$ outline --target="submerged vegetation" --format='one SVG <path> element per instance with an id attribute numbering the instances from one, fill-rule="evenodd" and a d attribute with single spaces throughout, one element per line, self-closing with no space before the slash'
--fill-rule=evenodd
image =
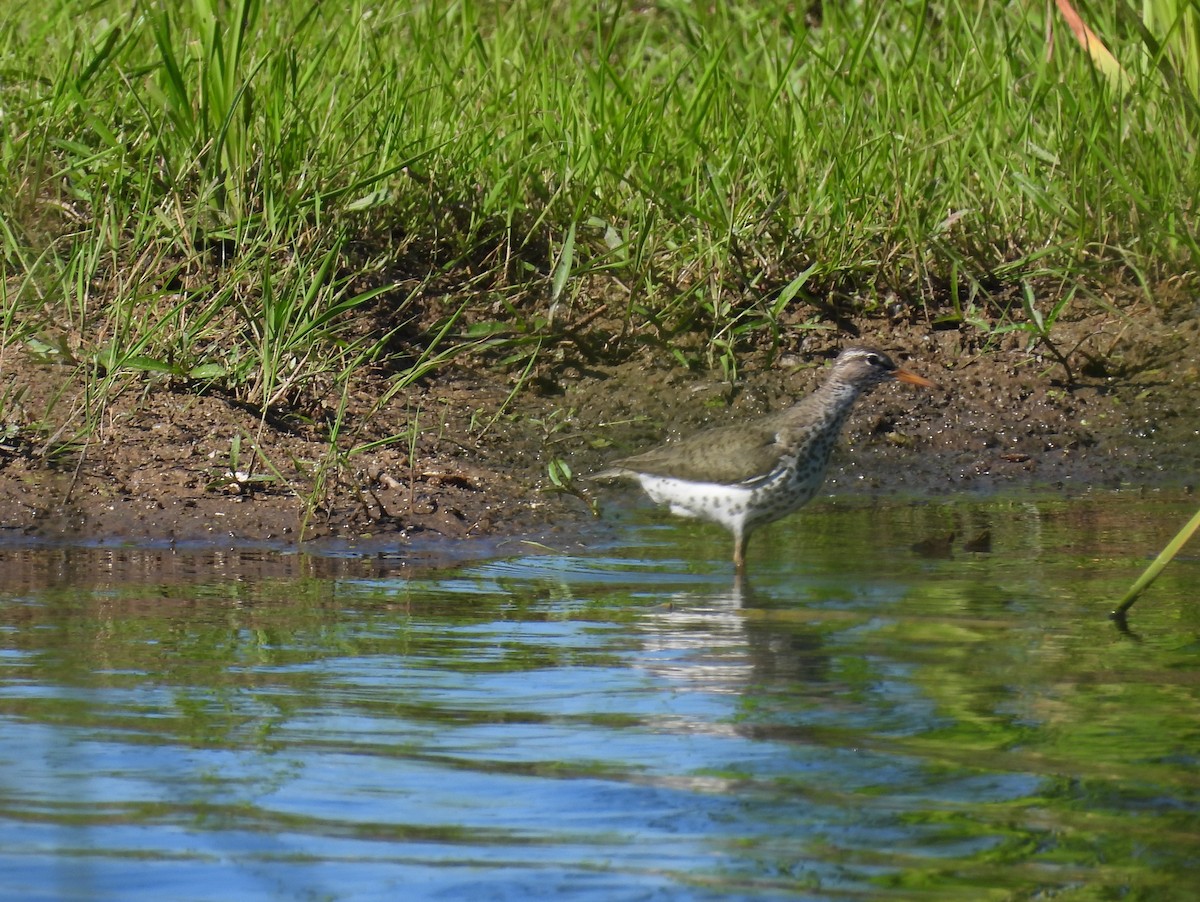
<path id="1" fill-rule="evenodd" d="M 86 435 L 112 393 L 157 376 L 181 391 L 218 392 L 263 414 L 311 420 L 325 408 L 331 444 L 341 435 L 340 403 L 355 375 L 369 368 L 399 388 L 466 350 L 489 346 L 520 373 L 549 343 L 590 333 L 602 351 L 649 341 L 689 362 L 735 372 L 741 351 L 847 311 L 925 317 L 943 326 L 1026 331 L 1032 341 L 1052 342 L 1056 319 L 1070 303 L 1104 303 L 1114 282 L 1148 294 L 1192 276 L 1200 262 L 1194 219 L 1200 181 L 1193 121 L 1155 60 L 1130 41 L 1128 90 L 1119 95 L 1063 32 L 1048 42 L 1043 5 L 954 2 L 748 3 L 441 2 L 389 4 L 195 0 L 192 4 L 61 1 L 0 11 L 0 261 L 0 336 L 5 350 L 73 366 L 89 390 L 71 431 Z M 1129 23 L 1086 10 L 1100 34 L 1132 34 Z M 680 351 L 671 338 L 687 331 L 702 338 Z"/>

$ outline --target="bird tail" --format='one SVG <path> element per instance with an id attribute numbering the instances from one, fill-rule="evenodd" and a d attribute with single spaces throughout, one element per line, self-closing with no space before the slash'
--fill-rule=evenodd
<path id="1" fill-rule="evenodd" d="M 627 478 L 633 475 L 630 470 L 620 467 L 611 467 L 601 471 L 581 477 L 583 480 L 596 482 L 605 481 L 610 482 L 622 478 Z"/>

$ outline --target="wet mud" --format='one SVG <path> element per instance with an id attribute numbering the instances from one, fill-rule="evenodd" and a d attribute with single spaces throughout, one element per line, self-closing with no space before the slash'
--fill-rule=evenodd
<path id="1" fill-rule="evenodd" d="M 707 367 L 684 368 L 666 340 L 610 351 L 602 340 L 563 341 L 520 372 L 482 357 L 462 360 L 379 405 L 388 384 L 385 375 L 362 373 L 349 398 L 337 442 L 330 442 L 333 398 L 305 411 L 254 411 L 217 392 L 199 395 L 147 374 L 134 375 L 102 405 L 90 405 L 72 370 L 27 360 L 10 348 L 0 365 L 9 419 L 0 446 L 0 543 L 199 544 L 364 549 L 424 553 L 468 540 L 490 551 L 507 542 L 562 540 L 588 530 L 595 521 L 587 502 L 551 484 L 549 462 L 563 460 L 577 476 L 667 438 L 779 409 L 815 387 L 838 349 L 852 343 L 882 346 L 903 365 L 937 382 L 936 391 L 887 384 L 859 403 L 836 450 L 823 492 L 934 496 L 1027 489 L 1073 494 L 1100 489 L 1164 487 L 1189 491 L 1200 466 L 1200 326 L 1195 315 L 1170 315 L 1143 304 L 1135 309 L 1095 312 L 1055 326 L 1053 345 L 1031 344 L 1029 334 L 884 319 L 842 320 L 837 327 L 796 329 L 775 347 L 743 352 L 735 379 L 722 379 Z M 635 488 L 588 488 L 602 504 Z"/>

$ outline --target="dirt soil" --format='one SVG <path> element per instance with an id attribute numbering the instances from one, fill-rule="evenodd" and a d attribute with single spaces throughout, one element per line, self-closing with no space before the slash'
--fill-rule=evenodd
<path id="1" fill-rule="evenodd" d="M 885 347 L 905 366 L 939 383 L 933 392 L 898 384 L 881 387 L 857 406 L 829 472 L 825 491 L 941 496 L 1016 488 L 1077 494 L 1095 488 L 1158 486 L 1190 488 L 1200 465 L 1200 308 L 1178 308 L 1169 315 L 1144 303 L 1118 312 L 1092 312 L 1055 326 L 1054 339 L 1071 372 L 1044 345 L 1030 350 L 1026 333 L 992 334 L 967 326 L 939 330 L 923 320 L 840 320 L 838 327 L 796 329 L 777 353 L 749 350 L 734 383 L 681 366 L 663 343 L 623 346 L 617 354 L 600 339 L 564 340 L 543 353 L 527 375 L 477 358 L 440 371 L 372 413 L 387 386 L 386 374 L 364 373 L 350 398 L 342 450 L 395 435 L 417 436 L 339 456 L 330 455 L 327 418 L 259 413 L 217 393 L 201 395 L 152 376 L 136 375 L 102 407 L 88 404 L 72 368 L 35 363 L 10 347 L 0 359 L 0 395 L 8 421 L 0 428 L 0 543 L 60 542 L 295 546 L 302 539 L 318 548 L 386 549 L 397 555 L 528 540 L 554 544 L 587 535 L 597 524 L 584 500 L 555 489 L 548 478 L 548 462 L 561 458 L 578 476 L 671 436 L 776 410 L 817 385 L 836 350 L 850 343 Z M 635 488 L 588 487 L 602 501 Z"/>

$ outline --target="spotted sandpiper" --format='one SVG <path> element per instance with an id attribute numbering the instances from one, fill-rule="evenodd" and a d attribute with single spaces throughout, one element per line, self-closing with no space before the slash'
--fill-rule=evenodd
<path id="1" fill-rule="evenodd" d="M 746 543 L 752 530 L 794 512 L 812 499 L 822 483 L 828 460 L 843 424 L 857 399 L 880 383 L 896 380 L 923 387 L 935 387 L 931 381 L 897 366 L 883 351 L 864 347 L 848 347 L 838 355 L 825 382 L 813 393 L 781 412 L 740 424 L 708 429 L 683 440 L 665 444 L 638 455 L 615 461 L 592 479 L 635 477 L 653 502 L 669 505 L 673 514 L 711 520 L 732 531 L 734 541 L 733 560 L 737 573 L 744 573 Z"/>

